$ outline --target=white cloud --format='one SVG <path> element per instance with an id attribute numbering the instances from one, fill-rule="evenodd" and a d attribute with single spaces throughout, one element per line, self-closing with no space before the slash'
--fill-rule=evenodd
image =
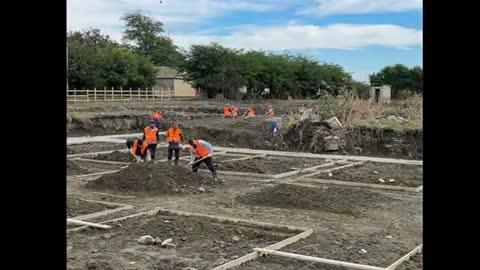
<path id="1" fill-rule="evenodd" d="M 308 6 L 298 11 L 296 14 L 300 15 L 304 14 L 325 16 L 339 14 L 353 14 L 376 13 L 388 13 L 401 12 L 420 9 L 422 8 L 422 0 L 313 0 L 314 3 L 309 4 Z"/>
<path id="2" fill-rule="evenodd" d="M 422 31 L 395 25 L 367 25 L 345 24 L 334 24 L 326 26 L 289 24 L 281 26 L 269 26 L 263 27 L 250 25 L 233 31 L 226 35 L 222 35 L 202 34 L 194 33 L 186 35 L 180 34 L 170 36 L 177 45 L 187 48 L 193 44 L 207 44 L 211 42 L 217 42 L 225 46 L 234 48 L 276 50 L 301 49 L 341 49 L 350 50 L 370 46 L 384 46 L 398 48 L 406 48 L 422 44 Z"/>
<path id="3" fill-rule="evenodd" d="M 152 16 L 161 21 L 168 27 L 173 24 L 180 25 L 188 23 L 193 24 L 197 24 L 209 19 L 234 11 L 241 11 L 264 12 L 277 10 L 284 7 L 281 3 L 285 4 L 287 0 L 276 1 L 274 0 L 175 0 L 162 0 L 161 4 L 159 0 L 67 0 L 67 29 L 72 30 L 81 30 L 89 27 L 108 28 L 119 28 L 122 26 L 121 17 L 125 12 L 129 12 L 137 10 L 141 10 L 147 14 Z"/>

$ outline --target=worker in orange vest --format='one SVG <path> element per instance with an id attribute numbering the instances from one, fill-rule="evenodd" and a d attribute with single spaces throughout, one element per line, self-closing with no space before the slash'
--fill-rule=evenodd
<path id="1" fill-rule="evenodd" d="M 244 115 L 244 119 L 255 117 L 255 112 L 253 108 L 251 107 L 244 113 L 243 117 Z"/>
<path id="2" fill-rule="evenodd" d="M 232 106 L 231 108 L 232 112 L 232 117 L 235 118 L 238 116 L 238 109 L 236 107 Z"/>
<path id="3" fill-rule="evenodd" d="M 130 152 L 135 158 L 137 162 L 144 161 L 149 151 L 148 148 L 147 150 L 148 145 L 147 143 L 140 139 L 128 139 L 127 142 L 127 148 L 132 150 L 130 150 Z"/>
<path id="4" fill-rule="evenodd" d="M 161 111 L 158 109 L 157 108 L 153 115 L 152 118 L 153 116 L 153 120 L 155 124 L 158 130 L 160 127 L 160 122 L 163 118 Z"/>
<path id="5" fill-rule="evenodd" d="M 177 121 L 176 123 L 175 121 L 171 123 L 171 127 L 167 130 L 166 139 L 168 143 L 168 157 L 167 159 L 170 164 L 171 161 L 173 152 L 175 152 L 175 159 L 174 164 L 176 165 L 178 164 L 180 147 L 180 143 L 184 144 L 184 140 L 183 136 L 182 131 L 178 126 Z"/>
<path id="6" fill-rule="evenodd" d="M 147 144 L 150 151 L 152 161 L 154 160 L 156 151 L 157 145 L 159 141 L 159 132 L 157 127 L 156 126 L 154 121 L 151 121 L 149 126 L 147 126 L 144 130 L 143 139 Z"/>
<path id="7" fill-rule="evenodd" d="M 202 162 L 205 162 L 206 165 L 211 172 L 213 177 L 215 181 L 218 181 L 217 173 L 214 167 L 212 159 L 213 153 L 213 146 L 209 143 L 203 140 L 198 139 L 194 140 L 190 139 L 188 142 L 190 147 L 191 159 L 188 165 L 192 167 L 192 172 L 197 172 L 199 167 Z"/>
<path id="8" fill-rule="evenodd" d="M 231 117 L 232 117 L 232 109 L 230 108 L 228 103 L 227 103 L 224 108 L 223 110 L 224 110 L 223 116 L 224 118 Z"/>
<path id="9" fill-rule="evenodd" d="M 274 112 L 272 106 L 270 105 L 268 105 L 267 110 L 265 114 L 269 117 L 273 117 L 274 116 Z"/>

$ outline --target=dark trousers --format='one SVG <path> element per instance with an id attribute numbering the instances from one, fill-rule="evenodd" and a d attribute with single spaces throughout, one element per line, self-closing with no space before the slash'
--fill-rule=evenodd
<path id="1" fill-rule="evenodd" d="M 179 151 L 180 153 L 179 147 L 179 143 L 177 142 L 169 142 L 168 151 L 168 156 L 167 158 L 169 161 L 172 160 L 172 155 L 174 151 L 175 153 L 175 164 L 177 164 L 179 159 Z"/>
<path id="2" fill-rule="evenodd" d="M 160 123 L 157 119 L 153 119 L 154 123 L 154 125 L 158 128 L 156 129 L 160 129 Z"/>
<path id="3" fill-rule="evenodd" d="M 149 148 L 151 155 L 151 156 L 152 161 L 155 157 L 156 150 L 157 146 L 157 144 L 149 144 L 147 147 L 148 150 Z"/>
<path id="4" fill-rule="evenodd" d="M 193 164 L 192 166 L 192 170 L 193 172 L 197 172 L 199 167 L 202 162 L 205 162 L 206 165 L 211 172 L 214 173 L 216 172 L 214 167 L 212 157 L 207 157 L 209 158 L 206 158 Z M 194 162 L 200 159 L 202 159 L 197 157 L 196 157 Z"/>

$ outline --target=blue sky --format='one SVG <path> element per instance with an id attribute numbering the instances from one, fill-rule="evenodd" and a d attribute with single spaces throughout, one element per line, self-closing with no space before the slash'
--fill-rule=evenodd
<path id="1" fill-rule="evenodd" d="M 90 27 L 99 28 L 114 39 L 120 41 L 123 29 L 123 24 L 120 19 L 123 13 L 139 10 L 163 22 L 166 32 L 176 44 L 186 49 L 193 44 L 207 44 L 211 42 L 218 42 L 225 46 L 246 49 L 261 49 L 274 52 L 288 51 L 315 57 L 320 61 L 342 65 L 357 80 L 368 81 L 368 74 L 377 72 L 385 66 L 399 63 L 409 66 L 422 65 L 422 1 L 415 0 L 236 0 L 73 0 L 67 0 L 67 30 L 81 30 Z"/>

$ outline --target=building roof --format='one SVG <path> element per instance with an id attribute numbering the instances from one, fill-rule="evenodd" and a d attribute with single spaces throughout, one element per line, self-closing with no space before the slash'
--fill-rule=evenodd
<path id="1" fill-rule="evenodd" d="M 156 67 L 158 70 L 156 78 L 163 79 L 171 79 L 179 77 L 181 77 L 181 76 L 177 70 L 173 68 L 165 66 L 158 66 Z"/>

